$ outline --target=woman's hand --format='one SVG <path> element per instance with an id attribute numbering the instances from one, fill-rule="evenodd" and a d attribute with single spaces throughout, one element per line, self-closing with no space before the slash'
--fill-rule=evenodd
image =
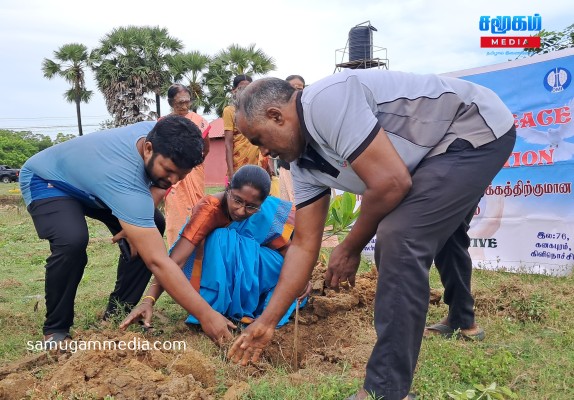
<path id="1" fill-rule="evenodd" d="M 247 365 L 250 360 L 254 363 L 258 361 L 264 349 L 269 343 L 275 331 L 275 326 L 269 326 L 256 320 L 250 324 L 234 342 L 227 355 L 228 358 L 235 363 L 239 363 L 244 366 Z"/>
<path id="2" fill-rule="evenodd" d="M 153 314 L 153 305 L 148 301 L 143 301 L 131 311 L 129 315 L 122 321 L 119 327 L 120 329 L 124 330 L 130 325 L 136 322 L 142 321 L 144 328 L 151 328 L 151 321 Z"/>
<path id="3" fill-rule="evenodd" d="M 213 310 L 213 311 L 209 313 L 208 317 L 203 319 L 199 321 L 203 330 L 209 338 L 219 346 L 222 346 L 225 342 L 229 341 L 234 338 L 229 329 L 236 329 L 237 327 L 229 320 L 219 313 Z"/>

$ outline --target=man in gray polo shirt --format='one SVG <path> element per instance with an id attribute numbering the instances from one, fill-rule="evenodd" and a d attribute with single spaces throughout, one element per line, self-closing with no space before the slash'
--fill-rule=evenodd
<path id="1" fill-rule="evenodd" d="M 420 75 L 384 70 L 346 70 L 321 80 L 298 92 L 280 79 L 271 78 L 254 81 L 240 96 L 236 117 L 237 128 L 265 154 L 290 162 L 295 194 L 297 229 L 285 261 L 275 293 L 263 315 L 247 328 L 230 349 L 229 355 L 234 362 L 256 361 L 270 340 L 278 320 L 304 287 L 317 260 L 332 187 L 362 195 L 361 214 L 345 240 L 333 250 L 325 278 L 328 285 L 336 289 L 343 282 L 354 283 L 362 249 L 376 232 L 375 257 L 379 273 L 375 305 L 375 327 L 378 338 L 367 366 L 364 389 L 352 398 L 363 399 L 370 393 L 388 400 L 403 399 L 409 393 L 424 331 L 429 297 L 428 271 L 434 260 L 445 288 L 445 301 L 449 306 L 449 315 L 443 322 L 450 328 L 473 334 L 479 331 L 475 324 L 470 286 L 472 266 L 468 252 L 469 242 L 467 231 L 474 211 L 484 191 L 509 157 L 516 138 L 513 115 L 491 90 L 466 81 L 434 75 Z"/>

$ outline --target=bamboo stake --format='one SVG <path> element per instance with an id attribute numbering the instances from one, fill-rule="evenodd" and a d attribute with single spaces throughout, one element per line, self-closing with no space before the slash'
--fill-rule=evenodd
<path id="1" fill-rule="evenodd" d="M 298 330 L 299 314 L 299 310 L 300 302 L 297 298 L 295 314 L 294 336 L 294 364 L 293 368 L 295 372 L 298 371 L 299 367 L 298 362 Z"/>

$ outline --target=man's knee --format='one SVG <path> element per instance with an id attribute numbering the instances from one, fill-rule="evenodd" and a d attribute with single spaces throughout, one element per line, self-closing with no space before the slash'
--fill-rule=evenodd
<path id="1" fill-rule="evenodd" d="M 427 277 L 429 268 L 436 253 L 436 243 L 434 238 L 426 237 L 421 237 L 421 232 L 408 226 L 408 222 L 402 223 L 388 223 L 385 220 L 378 225 L 375 248 L 375 257 L 379 264 L 384 263 L 384 268 L 388 270 L 403 273 L 413 274 L 423 278 Z M 406 267 L 409 271 L 404 271 Z"/>
<path id="2" fill-rule="evenodd" d="M 394 223 L 385 221 L 379 224 L 376 234 L 376 246 L 384 245 L 385 248 L 391 247 L 400 246 L 411 236 L 408 232 L 408 228 L 403 225 L 401 225 Z"/>
<path id="3" fill-rule="evenodd" d="M 71 256 L 80 256 L 85 255 L 88 244 L 89 239 L 88 232 L 81 232 L 71 233 L 69 232 L 64 234 L 60 235 L 55 239 L 51 243 L 52 252 L 55 253 L 65 254 Z"/>

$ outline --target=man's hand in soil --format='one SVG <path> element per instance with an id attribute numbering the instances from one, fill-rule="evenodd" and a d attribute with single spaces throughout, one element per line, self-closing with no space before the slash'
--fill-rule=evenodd
<path id="1" fill-rule="evenodd" d="M 360 253 L 357 254 L 346 250 L 342 243 L 334 248 L 329 259 L 328 269 L 325 274 L 325 285 L 334 289 L 338 289 L 340 284 L 349 284 L 354 287 L 355 283 L 355 280 L 360 260 Z"/>

